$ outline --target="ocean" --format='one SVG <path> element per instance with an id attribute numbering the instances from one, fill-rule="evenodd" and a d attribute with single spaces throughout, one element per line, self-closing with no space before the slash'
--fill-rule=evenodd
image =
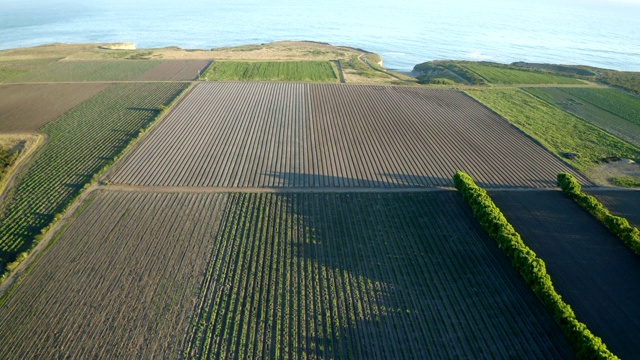
<path id="1" fill-rule="evenodd" d="M 387 68 L 408 72 L 417 63 L 439 59 L 483 60 L 504 63 L 518 61 L 589 65 L 620 70 L 640 71 L 640 0 L 612 1 L 597 0 L 553 1 L 498 0 L 476 1 L 465 0 L 433 1 L 398 0 L 394 1 L 280 0 L 194 1 L 186 2 L 159 0 L 96 0 L 91 2 L 28 0 L 0 0 L 0 49 L 31 46 L 57 42 L 77 43 L 96 42 L 133 42 L 140 48 L 175 46 L 200 49 L 286 40 L 309 40 L 362 48 L 382 55 Z"/>

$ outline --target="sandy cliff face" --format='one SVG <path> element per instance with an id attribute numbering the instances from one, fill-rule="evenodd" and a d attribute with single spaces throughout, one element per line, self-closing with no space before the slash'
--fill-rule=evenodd
<path id="1" fill-rule="evenodd" d="M 134 50 L 136 49 L 136 45 L 132 43 L 128 43 L 124 42 L 126 43 L 118 43 L 104 44 L 99 46 L 99 48 L 103 49 L 114 50 Z"/>

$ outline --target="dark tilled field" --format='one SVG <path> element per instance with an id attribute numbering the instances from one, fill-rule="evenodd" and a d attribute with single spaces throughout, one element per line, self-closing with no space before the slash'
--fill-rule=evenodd
<path id="1" fill-rule="evenodd" d="M 525 136 L 506 121 L 461 92 L 405 87 L 361 86 L 330 84 L 276 83 L 204 83 L 198 85 L 157 129 L 144 140 L 111 178 L 112 182 L 148 186 L 275 187 L 377 187 L 382 188 L 452 186 L 451 176 L 459 169 L 469 172 L 481 185 L 491 187 L 554 187 L 556 174 L 563 171 L 572 172 L 565 164 Z"/>
<path id="2" fill-rule="evenodd" d="M 640 228 L 640 191 L 607 191 L 605 190 L 601 191 L 584 189 L 586 192 L 596 197 L 606 207 L 610 210 L 612 214 L 626 218 L 632 226 Z"/>
<path id="3" fill-rule="evenodd" d="M 168 60 L 150 70 L 140 77 L 138 80 L 149 81 L 182 81 L 195 80 L 204 71 L 211 61 L 205 60 Z"/>
<path id="4" fill-rule="evenodd" d="M 596 335 L 601 337 L 613 353 L 624 359 L 636 358 L 640 351 L 640 307 L 637 302 L 640 297 L 640 258 L 636 255 L 594 218 L 560 191 L 542 191 L 520 192 L 494 191 L 491 196 L 520 234 L 527 245 L 546 262 L 547 268 L 557 290 L 572 307 L 579 319 L 585 323 Z"/>
<path id="5" fill-rule="evenodd" d="M 109 86 L 109 84 L 9 84 L 0 86 L 0 132 L 30 132 L 35 131 L 45 124 L 61 115 L 82 102 L 92 97 Z"/>

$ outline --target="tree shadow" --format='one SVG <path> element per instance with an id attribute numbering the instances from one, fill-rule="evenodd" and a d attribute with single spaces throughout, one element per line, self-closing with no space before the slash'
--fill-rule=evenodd
<path id="1" fill-rule="evenodd" d="M 454 182 L 450 179 L 439 177 L 432 177 L 409 175 L 381 174 L 384 180 L 334 176 L 315 174 L 288 172 L 271 172 L 263 175 L 276 179 L 277 186 L 270 186 L 275 189 L 282 188 L 361 188 L 381 189 L 408 188 L 427 188 L 452 187 Z"/>

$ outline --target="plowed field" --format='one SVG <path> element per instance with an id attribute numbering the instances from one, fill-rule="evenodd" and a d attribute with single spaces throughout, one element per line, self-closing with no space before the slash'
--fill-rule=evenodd
<path id="1" fill-rule="evenodd" d="M 8 359 L 41 358 L 160 358 L 202 356 L 223 358 L 572 358 L 572 351 L 556 324 L 491 239 L 480 230 L 458 193 L 448 191 L 406 194 L 185 194 L 123 193 L 107 191 L 99 193 L 0 306 L 0 357 Z"/>
<path id="2" fill-rule="evenodd" d="M 612 214 L 626 218 L 630 223 L 633 226 L 640 228 L 640 191 L 604 191 L 586 190 L 589 194 L 594 196 L 610 210 Z"/>
<path id="3" fill-rule="evenodd" d="M 640 296 L 640 262 L 637 256 L 590 214 L 576 204 L 569 197 L 558 191 L 544 191 L 522 192 L 496 191 L 491 193 L 492 198 L 522 237 L 525 243 L 545 261 L 547 269 L 558 292 L 573 309 L 578 317 L 595 335 L 600 336 L 610 350 L 623 359 L 635 359 L 640 352 L 640 308 L 637 303 Z"/>
<path id="4" fill-rule="evenodd" d="M 82 102 L 92 97 L 109 86 L 108 84 L 38 84 L 12 85 L 0 85 L 0 132 L 33 132 L 45 124 L 63 114 Z"/>
<path id="5" fill-rule="evenodd" d="M 419 88 L 317 84 L 271 83 L 206 83 L 198 85 L 163 124 L 147 137 L 111 178 L 114 183 L 154 186 L 271 187 L 419 187 L 452 186 L 451 176 L 458 168 L 468 172 L 483 186 L 512 187 L 554 187 L 556 174 L 563 171 L 573 172 L 559 160 L 494 113 L 460 92 Z"/>
<path id="6" fill-rule="evenodd" d="M 150 81 L 181 81 L 196 80 L 198 77 L 210 63 L 210 61 L 204 60 L 171 60 L 163 62 L 147 72 L 137 80 Z"/>

